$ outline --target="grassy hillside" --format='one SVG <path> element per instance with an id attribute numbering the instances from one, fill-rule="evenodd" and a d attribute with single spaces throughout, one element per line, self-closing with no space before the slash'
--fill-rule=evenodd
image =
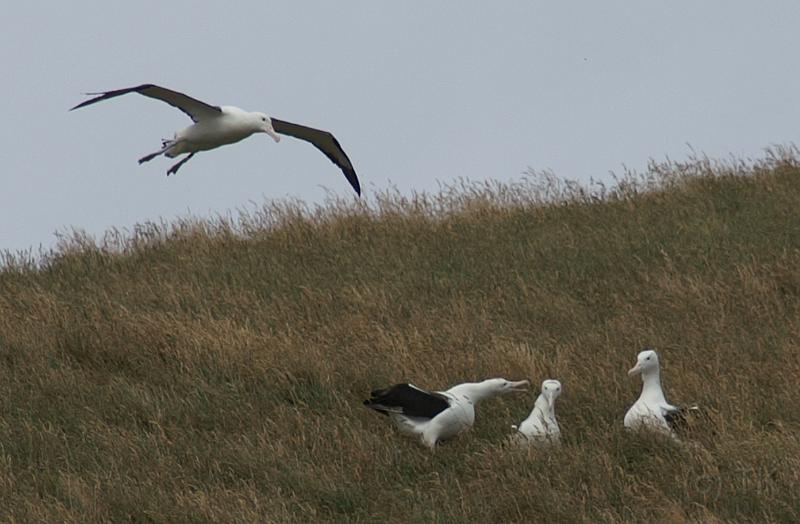
<path id="1" fill-rule="evenodd" d="M 615 189 L 582 188 L 538 174 L 512 185 L 463 185 L 409 198 L 384 193 L 359 204 L 335 202 L 317 210 L 282 202 L 232 218 L 146 225 L 96 242 L 76 235 L 36 262 L 8 255 L 0 274 L 0 509 L 3 521 L 274 522 L 585 522 L 800 521 L 800 163 L 796 151 L 777 150 L 758 162 L 717 164 L 701 159 L 681 164 L 653 165 L 645 175 L 624 177 Z M 474 431 L 431 452 L 398 435 L 386 420 L 360 405 L 371 389 L 407 379 L 431 389 L 493 376 L 561 380 L 565 388 L 557 406 L 565 445 L 548 452 L 512 449 L 504 444 L 510 425 L 526 417 L 538 392 L 492 399 L 479 406 Z M 713 424 L 694 428 L 683 444 L 622 431 L 622 417 L 639 392 L 640 382 L 624 374 L 645 344 L 659 349 L 668 400 L 705 405 Z"/>

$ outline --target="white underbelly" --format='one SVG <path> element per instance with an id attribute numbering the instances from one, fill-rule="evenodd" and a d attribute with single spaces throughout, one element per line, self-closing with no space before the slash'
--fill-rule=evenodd
<path id="1" fill-rule="evenodd" d="M 646 426 L 656 429 L 664 429 L 669 431 L 670 429 L 658 406 L 651 406 L 638 400 L 629 410 L 626 414 L 624 420 L 624 426 L 628 428 L 636 428 Z"/>
<path id="2" fill-rule="evenodd" d="M 248 128 L 236 125 L 226 125 L 224 118 L 217 121 L 201 122 L 188 127 L 175 134 L 176 147 L 174 149 L 175 154 L 210 150 L 225 145 L 237 142 L 253 134 L 252 128 Z"/>

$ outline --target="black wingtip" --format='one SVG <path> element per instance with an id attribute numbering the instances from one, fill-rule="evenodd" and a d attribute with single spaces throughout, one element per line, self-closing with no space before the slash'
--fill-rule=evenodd
<path id="1" fill-rule="evenodd" d="M 84 95 L 94 97 L 71 108 L 70 111 L 96 103 L 105 100 L 133 92 L 140 92 L 145 89 L 152 87 L 157 87 L 152 84 L 142 84 L 137 86 L 109 91 L 105 91 L 86 93 Z"/>
<path id="2" fill-rule="evenodd" d="M 360 183 L 356 175 L 354 170 L 348 173 L 345 173 L 348 180 L 355 191 L 360 198 L 361 196 L 361 188 Z"/>
<path id="3" fill-rule="evenodd" d="M 76 105 L 69 109 L 69 111 L 72 111 L 79 108 L 84 107 L 86 104 L 92 100 L 88 100 L 86 101 L 85 101 Z"/>
<path id="4" fill-rule="evenodd" d="M 384 406 L 376 403 L 376 399 L 372 399 L 368 400 L 364 400 L 363 405 L 367 408 L 371 410 L 381 414 L 381 415 L 388 416 L 389 414 Z"/>
<path id="5" fill-rule="evenodd" d="M 94 97 L 78 104 L 71 108 L 69 111 L 72 111 L 92 104 L 105 99 L 107 94 L 108 93 L 85 93 L 85 95 Z"/>

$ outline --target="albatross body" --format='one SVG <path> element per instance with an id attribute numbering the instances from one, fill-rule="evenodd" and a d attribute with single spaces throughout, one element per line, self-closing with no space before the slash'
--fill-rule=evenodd
<path id="1" fill-rule="evenodd" d="M 638 399 L 631 407 L 625 415 L 624 422 L 625 427 L 630 429 L 651 428 L 674 437 L 677 423 L 682 419 L 684 410 L 667 402 L 661 387 L 659 361 L 657 353 L 650 348 L 638 353 L 636 365 L 628 371 L 628 376 L 641 375 L 643 384 L 642 391 Z"/>
<path id="2" fill-rule="evenodd" d="M 390 417 L 403 434 L 420 438 L 423 444 L 433 450 L 438 442 L 452 438 L 471 428 L 475 420 L 475 405 L 482 400 L 497 395 L 520 390 L 530 384 L 527 380 L 513 382 L 500 378 L 495 378 L 476 383 L 466 383 L 455 386 L 446 391 L 429 392 L 410 384 L 398 384 L 385 389 L 373 391 L 370 399 L 363 402 L 366 406 Z"/>
<path id="3" fill-rule="evenodd" d="M 334 136 L 328 132 L 276 119 L 259 112 L 248 112 L 233 106 L 214 106 L 190 97 L 182 93 L 150 84 L 110 91 L 88 94 L 97 96 L 73 107 L 72 110 L 130 93 L 136 93 L 165 102 L 181 110 L 193 120 L 193 124 L 175 133 L 172 139 L 164 139 L 160 150 L 138 159 L 140 164 L 149 161 L 162 154 L 170 158 L 183 154 L 189 155 L 168 169 L 167 175 L 176 173 L 178 169 L 197 153 L 240 141 L 255 133 L 266 133 L 278 143 L 281 135 L 288 135 L 311 143 L 339 167 L 357 194 L 361 193 L 360 184 L 352 164 Z"/>
<path id="4" fill-rule="evenodd" d="M 542 382 L 541 393 L 537 399 L 529 416 L 518 426 L 511 426 L 518 431 L 517 441 L 521 443 L 533 443 L 537 445 L 543 444 L 558 443 L 560 436 L 560 429 L 555 414 L 555 401 L 561 393 L 561 383 L 557 380 L 549 379 Z"/>

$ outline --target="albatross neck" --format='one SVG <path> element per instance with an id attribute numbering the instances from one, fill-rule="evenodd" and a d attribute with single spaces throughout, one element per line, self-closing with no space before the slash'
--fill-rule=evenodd
<path id="1" fill-rule="evenodd" d="M 655 402 L 666 402 L 661 386 L 660 377 L 660 371 L 658 367 L 648 370 L 642 373 L 643 388 L 640 398 Z"/>
<path id="2" fill-rule="evenodd" d="M 483 381 L 485 382 L 473 383 L 465 383 L 454 387 L 449 390 L 451 394 L 466 398 L 474 404 L 484 399 L 488 398 L 497 394 L 497 390 L 490 381 Z"/>
<path id="3" fill-rule="evenodd" d="M 545 394 L 540 394 L 535 402 L 534 406 L 540 410 L 544 417 L 550 419 L 554 418 L 554 414 L 552 409 L 550 407 L 549 402 Z"/>

